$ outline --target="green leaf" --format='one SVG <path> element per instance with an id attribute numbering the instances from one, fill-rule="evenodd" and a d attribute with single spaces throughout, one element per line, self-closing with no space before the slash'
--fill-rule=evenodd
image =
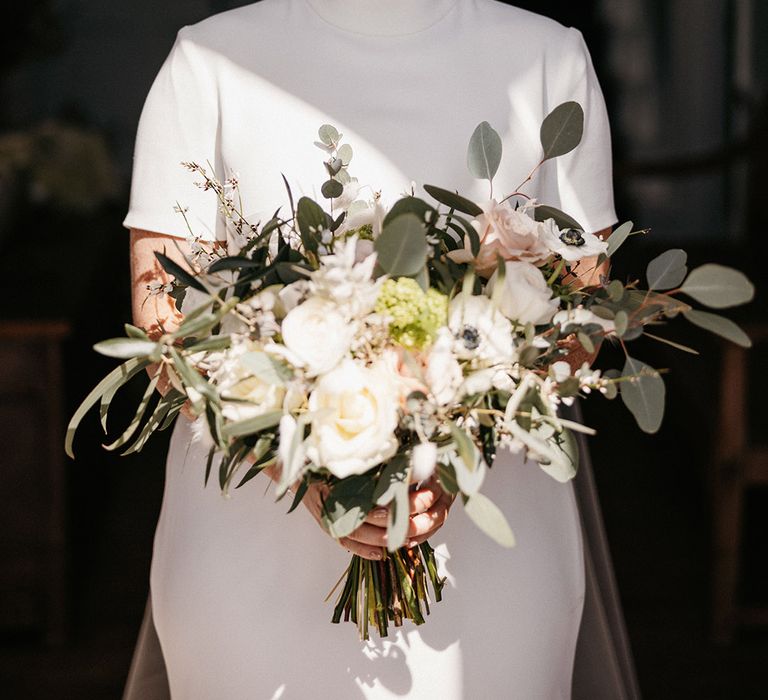
<path id="1" fill-rule="evenodd" d="M 166 255 L 156 250 L 155 255 L 165 271 L 176 279 L 180 283 L 186 285 L 207 294 L 207 290 L 203 285 L 193 274 L 186 270 Z"/>
<path id="2" fill-rule="evenodd" d="M 222 271 L 263 267 L 263 262 L 243 256 L 227 256 L 229 257 L 220 258 L 216 260 L 207 268 L 207 272 L 212 274 Z"/>
<path id="3" fill-rule="evenodd" d="M 352 147 L 348 144 L 342 144 L 337 150 L 337 156 L 341 159 L 344 166 L 348 166 L 351 161 L 353 155 L 353 151 Z"/>
<path id="4" fill-rule="evenodd" d="M 375 482 L 368 474 L 350 476 L 340 481 L 333 486 L 323 505 L 322 521 L 329 534 L 337 539 L 347 536 L 359 526 L 373 507 L 373 497 Z"/>
<path id="5" fill-rule="evenodd" d="M 298 488 L 295 494 L 291 505 L 287 513 L 291 513 L 296 509 L 303 499 L 308 490 L 308 483 L 306 479 L 303 479 L 300 483 Z"/>
<path id="6" fill-rule="evenodd" d="M 231 347 L 232 337 L 229 335 L 214 335 L 197 342 L 184 348 L 185 352 L 189 354 L 193 354 L 199 352 L 205 352 L 222 350 Z"/>
<path id="7" fill-rule="evenodd" d="M 191 319 L 185 319 L 182 324 L 169 336 L 174 339 L 203 335 L 211 331 L 220 321 L 221 315 L 218 313 L 205 313 Z"/>
<path id="8" fill-rule="evenodd" d="M 318 130 L 318 134 L 320 141 L 324 144 L 329 146 L 337 142 L 339 138 L 339 133 L 335 127 L 330 124 L 322 124 Z"/>
<path id="9" fill-rule="evenodd" d="M 627 314 L 624 310 L 620 310 L 616 312 L 614 319 L 615 332 L 618 337 L 622 337 L 626 332 L 628 327 L 629 319 Z"/>
<path id="10" fill-rule="evenodd" d="M 455 470 L 452 464 L 446 464 L 438 462 L 436 469 L 441 487 L 447 492 L 455 495 L 459 492 L 459 488 Z"/>
<path id="11" fill-rule="evenodd" d="M 300 198 L 297 204 L 296 216 L 303 245 L 306 251 L 316 252 L 321 233 L 329 225 L 328 218 L 324 210 L 313 200 L 305 196 Z"/>
<path id="12" fill-rule="evenodd" d="M 424 222 L 428 213 L 436 210 L 422 199 L 412 196 L 407 196 L 399 198 L 387 213 L 382 222 L 383 227 L 386 227 L 392 220 L 405 213 L 411 213 L 417 216 L 420 221 Z"/>
<path id="13" fill-rule="evenodd" d="M 500 164 L 502 152 L 502 142 L 500 136 L 486 120 L 477 125 L 470 139 L 467 154 L 467 166 L 470 172 L 474 177 L 491 181 L 496 173 Z"/>
<path id="14" fill-rule="evenodd" d="M 144 370 L 149 365 L 149 361 L 147 360 L 136 364 L 133 368 L 126 372 L 121 381 L 113 383 L 110 388 L 101 395 L 100 408 L 100 419 L 102 427 L 105 433 L 107 432 L 107 420 L 109 407 L 118 389 L 122 386 L 134 376 Z"/>
<path id="15" fill-rule="evenodd" d="M 748 335 L 735 323 L 729 319 L 719 315 L 707 312 L 696 310 L 683 311 L 683 316 L 693 324 L 720 336 L 742 347 L 748 348 L 752 346 L 752 342 Z"/>
<path id="16" fill-rule="evenodd" d="M 690 354 L 699 355 L 700 353 L 694 349 L 682 344 L 660 336 L 644 331 L 643 335 L 652 339 L 663 343 L 680 350 L 686 352 Z"/>
<path id="17" fill-rule="evenodd" d="M 343 192 L 343 187 L 342 183 L 334 179 L 330 179 L 321 184 L 321 192 L 324 197 L 328 199 L 339 197 Z"/>
<path id="18" fill-rule="evenodd" d="M 95 344 L 92 348 L 102 355 L 123 359 L 137 357 L 147 357 L 153 354 L 158 347 L 158 344 L 152 341 L 129 338 L 112 338 Z"/>
<path id="19" fill-rule="evenodd" d="M 691 272 L 681 287 L 681 291 L 703 304 L 713 308 L 726 308 L 746 303 L 752 300 L 754 295 L 754 286 L 743 273 L 733 268 L 711 263 L 698 267 Z"/>
<path id="20" fill-rule="evenodd" d="M 277 425 L 282 417 L 282 411 L 271 411 L 260 415 L 239 421 L 232 422 L 225 425 L 222 430 L 222 433 L 225 438 L 235 438 L 247 435 L 252 435 Z"/>
<path id="21" fill-rule="evenodd" d="M 171 389 L 168 393 L 159 400 L 154 410 L 142 429 L 135 442 L 128 449 L 121 453 L 121 457 L 141 450 L 151 435 L 157 430 L 162 430 L 162 426 L 166 424 L 167 418 L 171 411 L 177 407 L 180 409 L 179 402 L 183 396 L 178 391 Z M 179 414 L 177 409 L 175 415 Z"/>
<path id="22" fill-rule="evenodd" d="M 677 287 L 685 278 L 687 271 L 687 255 L 683 249 L 670 249 L 653 259 L 647 266 L 646 275 L 650 290 L 665 290 Z"/>
<path id="23" fill-rule="evenodd" d="M 373 495 L 373 499 L 376 504 L 380 506 L 386 506 L 393 500 L 399 484 L 404 483 L 408 484 L 409 462 L 407 456 L 403 454 L 397 454 L 390 460 L 385 465 L 377 481 Z"/>
<path id="24" fill-rule="evenodd" d="M 423 189 L 437 201 L 455 210 L 471 216 L 477 216 L 483 213 L 482 208 L 472 201 L 463 197 L 457 193 L 432 185 L 424 185 Z"/>
<path id="25" fill-rule="evenodd" d="M 640 428 L 647 433 L 653 433 L 657 432 L 663 420 L 665 399 L 665 388 L 663 380 L 656 370 L 642 362 L 627 355 L 626 363 L 622 371 L 622 377 L 632 378 L 620 382 L 621 398 L 636 420 Z"/>
<path id="26" fill-rule="evenodd" d="M 579 342 L 587 353 L 590 354 L 594 353 L 595 349 L 594 343 L 589 335 L 583 331 L 578 331 L 576 335 Z"/>
<path id="27" fill-rule="evenodd" d="M 409 528 L 410 518 L 409 487 L 408 481 L 404 480 L 396 483 L 394 490 L 393 499 L 389 507 L 387 527 L 387 548 L 389 552 L 394 552 L 405 544 L 406 536 Z"/>
<path id="28" fill-rule="evenodd" d="M 288 367 L 276 358 L 264 352 L 258 352 L 254 351 L 243 354 L 240 359 L 241 364 L 248 368 L 254 375 L 266 383 L 276 385 L 283 385 L 286 381 L 292 377 L 292 373 Z"/>
<path id="29" fill-rule="evenodd" d="M 141 340 L 149 340 L 149 336 L 147 334 L 143 329 L 128 323 L 124 323 L 124 328 L 126 335 L 130 338 Z"/>
<path id="30" fill-rule="evenodd" d="M 632 231 L 633 225 L 633 221 L 628 221 L 623 224 L 613 231 L 613 233 L 607 238 L 607 249 L 605 254 L 610 257 L 615 253 L 626 240 Z"/>
<path id="31" fill-rule="evenodd" d="M 503 513 L 490 499 L 478 492 L 467 499 L 464 505 L 465 512 L 481 530 L 499 544 L 505 547 L 513 547 L 515 543 L 514 535 Z"/>
<path id="32" fill-rule="evenodd" d="M 424 227 L 416 215 L 408 213 L 400 216 L 390 222 L 382 231 L 374 243 L 374 247 L 378 255 L 377 260 L 380 267 L 388 274 L 393 277 L 406 276 L 412 276 L 418 273 L 426 264 L 428 247 Z"/>
<path id="33" fill-rule="evenodd" d="M 540 133 L 541 142 L 544 152 L 544 160 L 560 156 L 570 152 L 578 146 L 582 138 L 584 122 L 584 111 L 578 102 L 570 101 L 559 105 L 546 116 L 541 126 Z"/>
<path id="34" fill-rule="evenodd" d="M 572 228 L 584 231 L 584 227 L 576 220 L 564 212 L 554 207 L 546 205 L 540 205 L 535 207 L 534 212 L 534 219 L 537 221 L 544 221 L 548 219 L 553 219 L 558 228 L 563 229 Z"/>
<path id="35" fill-rule="evenodd" d="M 149 360 L 142 358 L 132 358 L 113 370 L 103 379 L 97 385 L 86 397 L 74 413 L 67 426 L 64 446 L 66 454 L 74 460 L 74 454 L 72 449 L 75 434 L 79 424 L 86 413 L 106 392 L 110 391 L 114 394 L 114 389 L 123 385 L 139 370 L 150 364 Z"/>
<path id="36" fill-rule="evenodd" d="M 477 453 L 472 440 L 468 434 L 456 425 L 453 421 L 449 421 L 450 432 L 456 446 L 458 454 L 467 470 L 474 471 L 477 463 Z"/>
<path id="37" fill-rule="evenodd" d="M 106 449 L 111 451 L 125 444 L 132 436 L 140 424 L 156 388 L 161 373 L 158 370 L 151 379 L 146 388 L 133 418 L 127 427 L 117 440 L 107 445 L 101 445 Z"/>

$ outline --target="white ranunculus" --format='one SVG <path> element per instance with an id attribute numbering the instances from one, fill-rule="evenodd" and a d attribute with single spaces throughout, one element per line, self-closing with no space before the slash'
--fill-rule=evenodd
<path id="1" fill-rule="evenodd" d="M 607 243 L 591 233 L 578 231 L 568 232 L 558 229 L 552 219 L 546 220 L 553 223 L 543 232 L 542 241 L 550 250 L 569 262 L 575 262 L 585 257 L 596 256 L 607 251 Z M 569 243 L 569 236 L 573 237 L 573 243 Z"/>
<path id="2" fill-rule="evenodd" d="M 453 402 L 463 379 L 462 370 L 453 353 L 453 338 L 448 328 L 440 328 L 437 337 L 430 349 L 426 361 L 426 367 L 424 376 L 430 392 L 437 403 L 441 405 L 446 405 Z"/>
<path id="3" fill-rule="evenodd" d="M 398 392 L 392 381 L 390 372 L 378 366 L 366 367 L 350 359 L 345 359 L 334 369 L 321 377 L 309 398 L 309 409 L 312 416 L 310 433 L 307 439 L 307 457 L 316 465 L 328 468 L 335 476 L 342 478 L 355 474 L 361 474 L 392 457 L 398 449 L 398 441 L 394 432 L 398 424 Z"/>
<path id="4" fill-rule="evenodd" d="M 507 261 L 505 267 L 504 292 L 498 296 L 500 311 L 509 319 L 523 326 L 527 323 L 540 324 L 548 323 L 559 307 L 559 299 L 552 297 L 552 290 L 547 284 L 540 270 L 530 263 L 518 261 Z M 493 291 L 498 277 L 496 272 L 489 279 L 487 290 L 490 295 Z"/>
<path id="5" fill-rule="evenodd" d="M 332 302 L 318 297 L 311 297 L 290 311 L 283 320 L 281 328 L 284 345 L 296 359 L 300 366 L 305 366 L 310 375 L 319 375 L 333 369 L 348 352 L 356 330 L 355 324 L 349 323 Z"/>
<path id="6" fill-rule="evenodd" d="M 491 364 L 512 362 L 518 358 L 513 339 L 511 322 L 495 308 L 487 296 L 458 294 L 450 303 L 448 325 L 455 338 L 454 349 L 460 359 L 472 359 L 477 358 Z"/>
<path id="7" fill-rule="evenodd" d="M 421 442 L 412 447 L 411 458 L 411 464 L 412 470 L 411 474 L 413 481 L 420 482 L 425 480 L 432 476 L 435 470 L 437 459 L 437 446 L 431 442 Z"/>
<path id="8" fill-rule="evenodd" d="M 601 326 L 607 335 L 615 330 L 615 325 L 613 321 L 608 319 L 603 319 L 584 307 L 579 306 L 570 309 L 559 311 L 552 319 L 553 324 L 559 324 L 563 332 L 567 333 L 579 326 L 583 326 L 589 324 L 596 324 Z"/>

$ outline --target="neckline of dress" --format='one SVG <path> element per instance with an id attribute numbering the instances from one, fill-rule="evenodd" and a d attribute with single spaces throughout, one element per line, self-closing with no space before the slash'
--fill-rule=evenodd
<path id="1" fill-rule="evenodd" d="M 420 32 L 436 24 L 456 6 L 460 0 L 304 0 L 316 14 L 329 23 L 346 31 L 373 36 L 400 36 Z"/>

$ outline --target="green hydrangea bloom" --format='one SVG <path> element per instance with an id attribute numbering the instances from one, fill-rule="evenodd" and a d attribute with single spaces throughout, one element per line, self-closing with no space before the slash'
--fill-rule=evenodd
<path id="1" fill-rule="evenodd" d="M 425 293 L 414 279 L 406 277 L 386 280 L 382 286 L 375 308 L 376 312 L 391 317 L 389 329 L 390 335 L 394 341 L 409 349 L 419 349 L 433 341 L 439 328 L 447 324 L 448 300 L 447 296 L 432 288 Z"/>

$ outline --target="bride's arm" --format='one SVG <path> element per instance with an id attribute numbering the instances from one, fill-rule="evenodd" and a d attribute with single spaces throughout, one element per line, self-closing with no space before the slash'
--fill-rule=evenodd
<path id="1" fill-rule="evenodd" d="M 168 284 L 170 278 L 155 257 L 155 252 L 162 252 L 179 264 L 186 267 L 183 255 L 191 253 L 187 240 L 131 228 L 130 247 L 133 324 L 142 328 L 152 337 L 175 330 L 183 319 L 172 298 L 166 294 L 148 295 L 147 286 L 153 283 Z M 453 498 L 442 491 L 434 479 L 411 494 L 411 522 L 408 533 L 408 543 L 421 543 L 437 531 L 445 521 Z M 348 537 L 338 541 L 341 546 L 367 559 L 381 559 L 381 548 L 386 546 L 387 508 L 380 508 L 371 512 L 364 523 Z M 322 484 L 313 484 L 302 501 L 320 525 L 322 515 L 322 504 L 326 491 Z M 164 395 L 171 386 L 164 374 L 156 386 L 159 392 Z M 279 477 L 279 469 L 264 469 L 268 477 L 275 480 Z M 196 419 L 187 405 L 182 411 L 189 420 Z M 147 367 L 151 376 L 157 371 L 157 364 Z"/>

